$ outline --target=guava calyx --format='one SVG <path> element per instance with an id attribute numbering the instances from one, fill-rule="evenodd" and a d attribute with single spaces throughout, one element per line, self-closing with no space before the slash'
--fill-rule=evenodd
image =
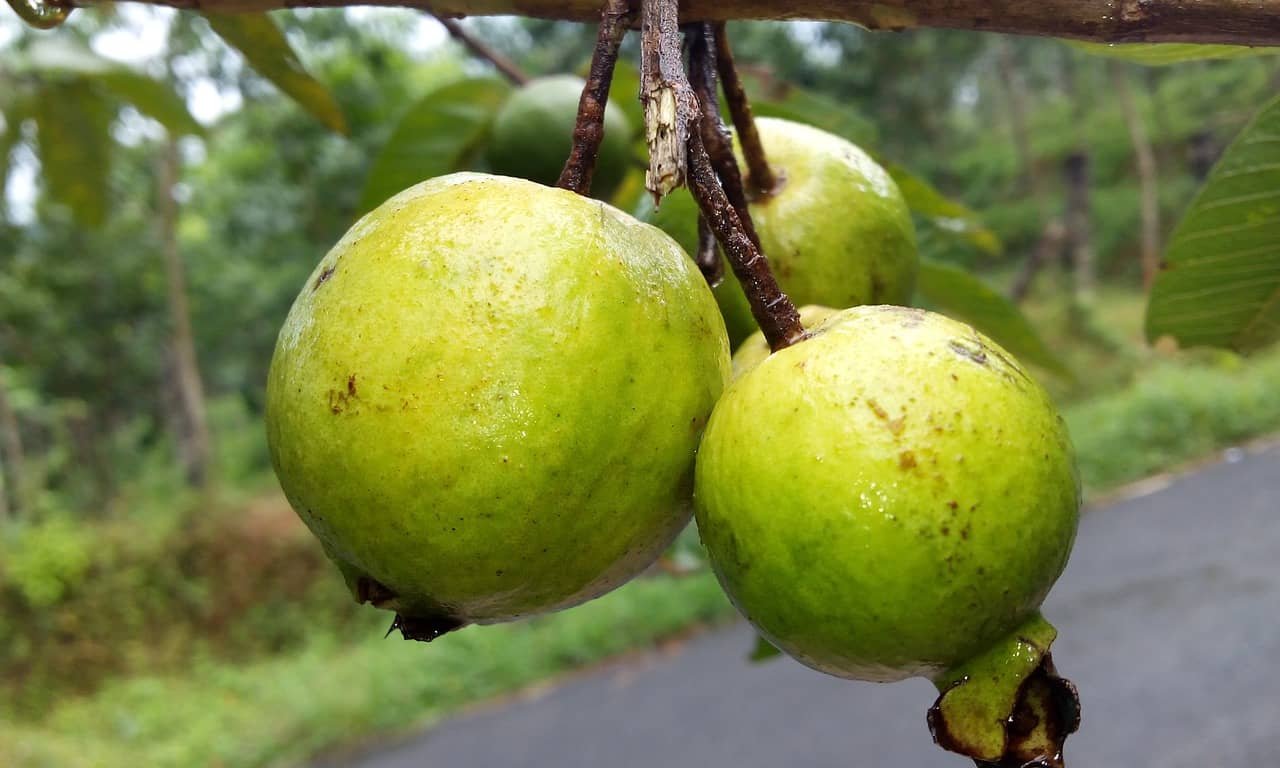
<path id="1" fill-rule="evenodd" d="M 441 611 L 424 614 L 418 613 L 410 615 L 397 611 L 394 619 L 386 634 L 388 636 L 398 629 L 404 639 L 428 642 L 450 632 L 467 626 L 468 622 Z M 395 592 L 380 582 L 366 576 L 356 578 L 354 585 L 354 595 L 358 603 L 371 605 L 377 608 L 395 610 L 398 596 Z"/>
<path id="2" fill-rule="evenodd" d="M 928 712 L 927 720 L 934 742 L 943 749 L 973 758 L 983 768 L 1063 768 L 1064 741 L 1079 728 L 1081 709 L 1078 692 L 1073 683 L 1057 674 L 1049 649 L 1057 631 L 1038 614 L 986 652 L 946 673 L 935 682 L 942 692 Z"/>

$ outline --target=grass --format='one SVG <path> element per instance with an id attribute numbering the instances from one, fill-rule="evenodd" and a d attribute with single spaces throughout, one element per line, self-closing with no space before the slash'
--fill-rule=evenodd
<path id="1" fill-rule="evenodd" d="M 215 765 L 221 768 L 262 768 L 297 765 L 325 750 L 419 728 L 468 705 L 525 687 L 563 672 L 653 642 L 698 624 L 727 620 L 734 614 L 709 572 L 678 579 L 663 577 L 638 580 L 603 598 L 570 611 L 514 625 L 467 629 L 429 646 L 381 638 L 385 616 L 374 611 L 344 638 L 321 626 L 298 653 L 245 665 L 205 662 L 181 676 L 126 679 L 111 684 L 91 696 L 63 701 L 40 722 L 0 722 L 0 764 L 36 768 L 99 768 Z M 1089 373 L 1088 393 L 1055 385 L 1074 439 L 1085 490 L 1095 494 L 1280 427 L 1280 349 L 1245 360 L 1226 353 L 1158 354 L 1133 345 L 1129 359 L 1109 361 L 1099 351 L 1067 346 L 1075 369 Z M 1142 302 L 1118 295 L 1100 303 L 1097 320 L 1126 344 L 1138 338 Z M 1044 314 L 1036 319 L 1054 344 L 1055 318 Z"/>
<path id="2" fill-rule="evenodd" d="M 375 613 L 355 644 L 320 635 L 299 654 L 243 666 L 207 665 L 182 677 L 129 679 L 107 686 L 92 697 L 65 702 L 40 724 L 0 723 L 0 765 L 34 768 L 186 768 L 210 765 L 225 767 L 294 765 L 326 749 L 384 734 L 416 729 L 460 708 L 656 640 L 698 624 L 728 619 L 734 613 L 711 575 L 705 572 L 684 579 L 661 577 L 637 580 L 608 596 L 569 611 L 518 624 L 466 629 L 430 645 L 381 638 L 386 615 Z"/>

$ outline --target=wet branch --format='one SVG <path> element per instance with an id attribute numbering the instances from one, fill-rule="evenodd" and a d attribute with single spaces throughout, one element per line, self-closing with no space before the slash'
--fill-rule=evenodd
<path id="1" fill-rule="evenodd" d="M 629 0 L 607 0 L 602 12 L 597 39 L 587 79 L 580 99 L 571 153 L 557 182 L 557 186 L 585 195 L 589 193 L 599 150 L 604 136 L 604 118 L 615 67 L 621 42 L 635 18 Z"/>
<path id="2" fill-rule="evenodd" d="M 754 197 L 767 196 L 778 188 L 780 180 L 768 164 L 761 138 L 758 133 L 745 88 L 737 70 L 727 36 L 727 31 L 724 23 L 717 23 L 714 28 L 715 64 L 722 82 L 730 112 L 741 145 L 748 170 L 747 185 Z"/>
<path id="3" fill-rule="evenodd" d="M 673 0 L 642 0 L 641 99 L 644 110 L 645 136 L 649 154 L 649 168 L 646 174 L 646 187 L 658 203 L 667 194 L 685 183 L 687 153 L 691 124 L 697 114 L 696 99 L 685 74 L 678 39 L 679 4 Z"/>
<path id="4" fill-rule="evenodd" d="M 522 85 L 528 82 L 530 78 L 514 62 L 473 35 L 460 24 L 456 19 L 439 15 L 428 9 L 427 13 L 442 25 L 454 39 L 463 45 L 474 55 L 490 63 L 511 82 L 516 85 Z"/>

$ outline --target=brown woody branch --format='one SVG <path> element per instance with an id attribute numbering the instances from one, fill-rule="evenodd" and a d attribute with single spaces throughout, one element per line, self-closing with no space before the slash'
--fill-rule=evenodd
<path id="1" fill-rule="evenodd" d="M 747 19 L 808 19 L 852 22 L 873 29 L 903 30 L 918 27 L 935 27 L 1072 38 L 1106 42 L 1186 42 L 1252 45 L 1280 45 L 1280 0 L 686 0 L 682 4 L 683 22 Z M 600 0 L 359 0 L 359 4 L 427 8 L 446 16 L 513 14 L 536 17 L 592 22 L 599 18 Z M 146 2 L 194 10 L 258 12 L 291 7 L 327 7 L 357 4 L 352 0 L 142 0 Z"/>
<path id="2" fill-rule="evenodd" d="M 676 23 L 678 0 L 642 0 L 642 101 L 646 107 L 646 136 L 650 138 L 651 170 L 647 184 L 658 200 L 673 187 L 686 182 L 708 227 L 714 233 L 746 295 L 754 317 L 773 351 L 781 350 L 805 337 L 797 310 L 778 285 L 761 250 L 753 242 L 727 195 L 702 139 L 702 109 L 684 69 Z M 660 152 L 685 152 L 685 161 L 676 168 L 669 160 L 655 159 L 653 136 L 664 134 L 667 140 L 656 143 Z"/>
<path id="3" fill-rule="evenodd" d="M 715 64 L 722 82 L 730 112 L 743 152 L 748 171 L 746 182 L 754 199 L 770 195 L 778 189 L 780 180 L 768 163 L 761 138 L 757 129 L 745 88 L 737 69 L 729 43 L 725 23 L 719 23 L 713 26 Z"/>
<path id="4" fill-rule="evenodd" d="M 604 135 L 604 119 L 611 85 L 621 43 L 633 19 L 629 0 L 607 0 L 603 11 L 589 72 L 579 103 L 571 153 L 557 182 L 558 186 L 584 195 L 589 194 L 598 154 Z"/>

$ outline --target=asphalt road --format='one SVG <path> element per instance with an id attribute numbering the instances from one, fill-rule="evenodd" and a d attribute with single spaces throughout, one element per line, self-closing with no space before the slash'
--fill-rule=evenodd
<path id="1" fill-rule="evenodd" d="M 1078 683 L 1084 706 L 1083 727 L 1066 744 L 1070 768 L 1203 768 L 1277 765 L 1280 743 L 1280 449 L 1273 448 L 1203 469 L 1151 494 L 1095 510 L 1084 520 L 1072 562 L 1043 610 L 1062 632 L 1053 652 L 1060 672 Z M 343 763 L 364 768 L 963 768 L 973 764 L 933 747 L 923 717 L 935 694 L 924 680 L 887 685 L 839 682 L 785 660 L 752 666 L 743 661 L 753 641 L 749 629 L 740 625 L 693 640 L 678 653 L 648 656 L 571 680 L 537 695 L 452 720 L 411 741 Z"/>

